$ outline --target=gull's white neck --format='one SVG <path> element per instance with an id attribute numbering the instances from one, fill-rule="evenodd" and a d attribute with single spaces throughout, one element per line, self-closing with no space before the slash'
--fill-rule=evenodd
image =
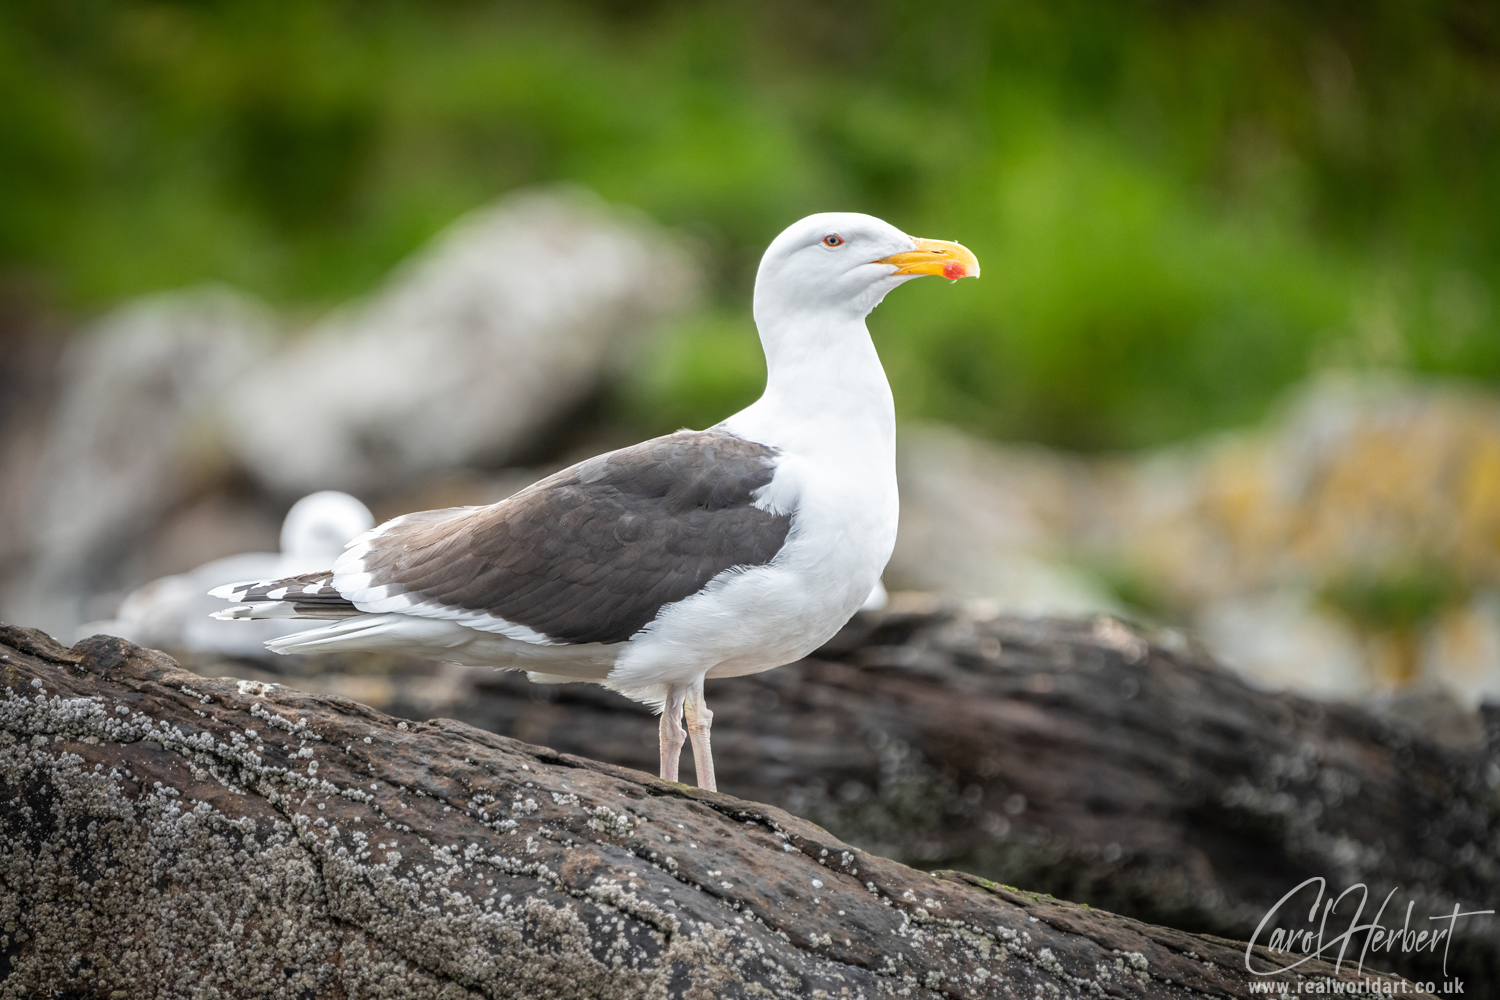
<path id="1" fill-rule="evenodd" d="M 895 439 L 894 407 L 890 386 L 865 324 L 866 309 L 791 310 L 767 308 L 757 300 L 755 313 L 767 362 L 767 386 L 760 400 L 723 423 L 731 432 L 793 453 L 816 454 L 835 449 L 855 449 L 868 459 L 893 462 Z"/>

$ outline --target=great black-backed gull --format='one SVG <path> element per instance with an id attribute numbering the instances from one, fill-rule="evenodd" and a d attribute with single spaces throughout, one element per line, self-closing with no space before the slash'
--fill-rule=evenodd
<path id="1" fill-rule="evenodd" d="M 675 782 L 683 739 L 691 738 L 699 786 L 715 789 L 704 679 L 756 673 L 796 660 L 830 639 L 872 593 L 893 548 L 897 527 L 894 408 L 891 390 L 865 324 L 866 315 L 896 286 L 919 275 L 979 276 L 975 255 L 957 243 L 913 238 L 868 214 L 830 213 L 806 217 L 777 236 L 762 258 L 755 284 L 754 314 L 767 361 L 767 386 L 759 401 L 705 431 L 684 430 L 582 461 L 494 505 L 416 512 L 389 520 L 354 540 L 328 572 L 218 588 L 213 595 L 245 604 L 218 613 L 218 618 L 323 618 L 334 623 L 267 642 L 278 653 L 392 649 L 462 663 L 526 670 L 535 682 L 593 681 L 660 708 L 660 775 Z"/>

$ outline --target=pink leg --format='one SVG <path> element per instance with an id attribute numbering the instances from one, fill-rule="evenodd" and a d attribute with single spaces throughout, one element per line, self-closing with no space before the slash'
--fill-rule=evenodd
<path id="1" fill-rule="evenodd" d="M 713 714 L 707 707 L 704 699 L 703 682 L 701 678 L 687 691 L 685 706 L 688 733 L 692 743 L 697 785 L 711 791 L 716 791 L 716 782 L 710 744 L 710 731 Z"/>
<path id="2" fill-rule="evenodd" d="M 661 716 L 659 729 L 660 747 L 660 777 L 673 782 L 678 781 L 680 755 L 686 734 L 682 724 L 682 718 L 687 689 L 680 687 L 671 687 L 668 692 Z"/>

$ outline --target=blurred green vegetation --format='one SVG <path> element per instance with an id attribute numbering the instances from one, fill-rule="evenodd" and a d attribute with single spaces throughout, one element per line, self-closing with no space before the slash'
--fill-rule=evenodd
<path id="1" fill-rule="evenodd" d="M 1357 627 L 1367 631 L 1412 630 L 1431 623 L 1445 610 L 1459 605 L 1471 595 L 1451 566 L 1415 564 L 1388 568 L 1383 572 L 1369 571 L 1342 577 L 1328 583 L 1319 594 L 1322 603 L 1343 615 Z"/>
<path id="2" fill-rule="evenodd" d="M 965 241 L 985 265 L 981 282 L 918 282 L 894 296 L 871 320 L 905 417 L 940 417 L 987 434 L 1086 448 L 1132 447 L 1254 419 L 1286 386 L 1317 366 L 1384 366 L 1500 379 L 1500 7 L 1491 3 L 1402 0 L 1207 3 L 1038 0 L 936 6 L 896 3 L 555 3 L 10 0 L 0 7 L 0 262 L 8 281 L 76 316 L 142 292 L 220 278 L 299 310 L 315 310 L 371 287 L 389 267 L 462 212 L 522 183 L 576 180 L 696 236 L 714 285 L 704 312 L 675 329 L 616 402 L 616 412 L 643 431 L 709 423 L 756 394 L 762 368 L 747 307 L 758 252 L 785 224 L 813 210 L 868 210 L 915 234 Z"/>

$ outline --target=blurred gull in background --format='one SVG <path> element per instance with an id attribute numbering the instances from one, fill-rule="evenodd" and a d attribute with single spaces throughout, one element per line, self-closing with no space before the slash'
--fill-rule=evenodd
<path id="1" fill-rule="evenodd" d="M 251 657 L 267 656 L 263 642 L 300 630 L 304 625 L 286 621 L 258 621 L 251 623 L 229 623 L 213 619 L 209 614 L 222 608 L 222 601 L 208 596 L 208 590 L 224 584 L 328 569 L 349 541 L 375 525 L 370 510 L 355 497 L 339 491 L 319 491 L 296 501 L 281 526 L 280 553 L 248 552 L 217 559 L 188 572 L 159 578 L 134 590 L 121 603 L 115 619 L 85 624 L 79 630 L 79 638 L 98 633 L 118 636 L 146 646 L 180 652 Z"/>

